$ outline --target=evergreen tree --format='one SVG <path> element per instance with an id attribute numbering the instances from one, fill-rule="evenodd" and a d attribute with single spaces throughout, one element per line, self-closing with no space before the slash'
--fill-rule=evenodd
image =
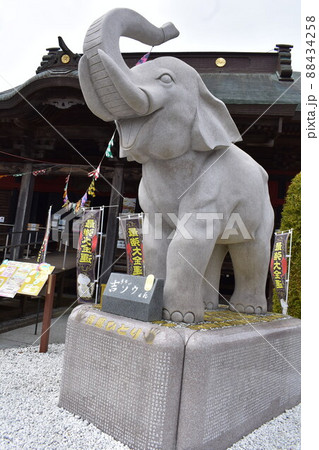
<path id="1" fill-rule="evenodd" d="M 288 298 L 288 314 L 294 317 L 301 318 L 301 175 L 300 173 L 295 176 L 290 185 L 287 192 L 285 202 L 283 208 L 280 229 L 282 231 L 293 229 L 292 240 L 292 250 L 291 257 L 290 276 Z M 274 289 L 273 304 L 273 311 L 278 313 L 282 312 L 280 301 L 277 294 Z"/>

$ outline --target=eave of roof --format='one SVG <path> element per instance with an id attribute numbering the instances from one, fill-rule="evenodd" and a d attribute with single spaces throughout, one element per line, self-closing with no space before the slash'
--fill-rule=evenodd
<path id="1" fill-rule="evenodd" d="M 11 99 L 16 95 L 18 95 L 26 88 L 34 84 L 34 92 L 37 88 L 37 83 L 41 80 L 56 78 L 69 78 L 78 79 L 78 70 L 67 70 L 63 71 L 59 70 L 48 70 L 37 74 L 31 78 L 27 80 L 22 84 L 18 86 L 2 92 L 0 92 L 0 102 L 4 102 Z"/>
<path id="2" fill-rule="evenodd" d="M 293 72 L 293 82 L 279 81 L 277 75 L 267 73 L 263 74 L 259 73 L 238 74 L 230 73 L 201 74 L 203 81 L 211 93 L 227 104 L 263 104 L 271 105 L 276 103 L 283 104 L 296 105 L 296 110 L 300 110 L 301 96 L 301 81 L 299 72 Z"/>
<path id="3" fill-rule="evenodd" d="M 275 73 L 227 73 L 202 73 L 200 74 L 205 84 L 211 93 L 228 105 L 295 105 L 295 111 L 300 111 L 301 97 L 301 89 L 300 72 L 293 72 L 293 82 L 280 81 Z M 35 92 L 39 84 L 43 80 L 55 79 L 61 85 L 61 80 L 70 78 L 78 80 L 78 70 L 47 70 L 36 75 L 22 84 L 16 87 L 0 93 L 0 109 L 5 108 L 7 103 L 11 103 L 15 96 L 21 97 L 22 93 L 27 89 L 31 92 Z"/>

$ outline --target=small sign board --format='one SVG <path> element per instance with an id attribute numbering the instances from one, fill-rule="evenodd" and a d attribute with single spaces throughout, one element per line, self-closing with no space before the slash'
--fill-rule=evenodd
<path id="1" fill-rule="evenodd" d="M 126 248 L 125 241 L 121 239 L 120 239 L 118 240 L 117 241 L 117 247 L 118 249 L 122 249 L 125 250 Z"/>
<path id="2" fill-rule="evenodd" d="M 153 321 L 162 319 L 163 295 L 164 280 L 160 279 L 154 279 L 154 275 L 144 276 L 136 276 L 118 273 L 111 273 L 102 297 L 102 311 L 111 313 L 143 321 Z"/>
<path id="3" fill-rule="evenodd" d="M 41 224 L 33 223 L 28 223 L 27 226 L 27 230 L 30 231 L 39 231 L 40 225 Z"/>

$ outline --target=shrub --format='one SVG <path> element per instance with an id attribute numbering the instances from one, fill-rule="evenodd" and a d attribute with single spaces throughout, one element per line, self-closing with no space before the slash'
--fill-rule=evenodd
<path id="1" fill-rule="evenodd" d="M 292 250 L 290 272 L 290 276 L 288 296 L 288 314 L 294 317 L 301 318 L 301 174 L 299 173 L 294 178 L 288 188 L 285 201 L 283 208 L 280 229 L 282 231 L 293 229 L 292 238 Z M 280 313 L 282 312 L 280 301 L 277 294 L 274 289 L 273 302 L 273 311 Z M 289 249 L 289 241 L 288 243 L 288 251 Z"/>

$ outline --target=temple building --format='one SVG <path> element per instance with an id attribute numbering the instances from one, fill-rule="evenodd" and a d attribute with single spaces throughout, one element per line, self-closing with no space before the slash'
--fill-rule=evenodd
<path id="1" fill-rule="evenodd" d="M 59 37 L 59 47 L 49 48 L 36 71 L 35 76 L 16 88 L 0 93 L 0 219 L 3 224 L 13 224 L 13 231 L 19 232 L 12 238 L 16 245 L 23 243 L 24 235 L 20 232 L 26 229 L 27 223 L 36 223 L 45 226 L 48 208 L 51 204 L 53 213 L 62 209 L 66 178 L 69 174 L 68 197 L 70 201 L 77 202 L 87 189 L 91 179 L 87 175 L 96 169 L 101 161 L 100 176 L 96 181 L 96 196 L 91 198 L 92 206 L 116 204 L 119 208 L 109 209 L 109 224 L 121 210 L 121 197 L 117 192 L 128 198 L 137 198 L 138 185 L 141 177 L 141 165 L 118 158 L 118 135 L 114 134 L 113 158 L 104 155 L 115 130 L 114 122 L 107 123 L 94 116 L 86 105 L 80 88 L 77 67 L 81 55 L 73 53 Z M 301 90 L 300 73 L 292 71 L 291 46 L 279 44 L 272 52 L 262 53 L 202 52 L 151 53 L 150 59 L 162 56 L 173 56 L 182 60 L 195 68 L 212 94 L 225 103 L 244 140 L 237 145 L 264 167 L 269 176 L 269 190 L 276 218 L 275 227 L 279 227 L 281 211 L 288 185 L 293 177 L 300 171 L 301 130 L 300 115 Z M 116 230 L 109 230 L 110 248 L 109 262 L 113 258 L 116 245 Z M 130 68 L 143 56 L 135 53 L 122 55 Z M 138 200 L 135 211 L 139 211 Z"/>

